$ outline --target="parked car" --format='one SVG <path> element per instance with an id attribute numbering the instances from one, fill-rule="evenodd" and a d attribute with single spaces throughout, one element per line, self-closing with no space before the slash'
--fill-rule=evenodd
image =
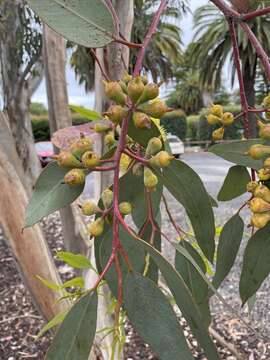
<path id="1" fill-rule="evenodd" d="M 39 142 L 35 143 L 35 145 L 36 151 L 42 167 L 45 167 L 52 159 L 53 154 L 54 156 L 53 144 L 49 141 L 41 141 L 43 142 Z"/>
<path id="2" fill-rule="evenodd" d="M 182 141 L 176 136 L 171 134 L 168 134 L 167 139 L 169 143 L 172 153 L 176 158 L 179 158 L 183 153 L 184 155 L 184 145 Z"/>

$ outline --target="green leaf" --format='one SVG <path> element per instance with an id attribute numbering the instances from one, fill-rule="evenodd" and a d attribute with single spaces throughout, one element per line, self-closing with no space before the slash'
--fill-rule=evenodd
<path id="1" fill-rule="evenodd" d="M 154 282 L 138 274 L 133 273 L 128 275 L 124 284 L 124 305 L 128 316 L 136 330 L 145 342 L 149 344 L 153 351 L 157 354 L 160 359 L 165 360 L 179 359 L 192 360 L 193 358 L 186 342 L 185 337 L 175 314 L 168 300 Z"/>
<path id="2" fill-rule="evenodd" d="M 37 339 L 44 335 L 47 331 L 63 322 L 64 319 L 68 312 L 68 310 L 63 312 L 62 312 L 58 314 L 54 317 L 42 328 L 38 334 L 36 339 Z"/>
<path id="3" fill-rule="evenodd" d="M 47 25 L 68 40 L 80 45 L 93 48 L 102 47 L 113 41 L 113 36 L 116 32 L 115 24 L 111 12 L 103 1 L 99 0 L 27 0 L 31 8 L 38 14 Z"/>
<path id="4" fill-rule="evenodd" d="M 84 255 L 71 253 L 72 252 L 59 251 L 61 252 L 57 252 L 57 258 L 61 260 L 69 265 L 74 268 L 81 269 L 92 269 L 93 267 L 91 263 Z"/>
<path id="5" fill-rule="evenodd" d="M 63 182 L 64 176 L 71 169 L 65 169 L 58 166 L 57 162 L 50 162 L 45 168 L 40 175 L 35 186 L 34 191 L 26 210 L 26 222 L 25 227 L 29 227 L 34 225 L 46 216 L 72 203 L 83 191 L 84 185 L 71 187 Z"/>
<path id="6" fill-rule="evenodd" d="M 83 107 L 74 105 L 69 105 L 69 108 L 73 111 L 79 114 L 83 117 L 89 120 L 89 121 L 93 121 L 100 120 L 103 118 L 101 114 L 93 110 L 87 109 Z"/>
<path id="7" fill-rule="evenodd" d="M 261 144 L 263 141 L 256 139 L 254 140 L 250 140 L 227 143 L 218 144 L 210 147 L 209 151 L 219 156 L 224 159 L 236 164 L 239 165 L 251 168 L 258 170 L 262 167 L 262 160 L 255 160 L 250 157 L 247 153 L 250 147 L 255 144 Z"/>
<path id="8" fill-rule="evenodd" d="M 175 269 L 159 252 L 146 242 L 136 237 L 135 241 L 143 247 L 151 256 L 158 266 L 168 286 L 174 297 L 176 303 L 186 320 L 196 338 L 204 350 L 208 360 L 218 360 L 219 358 L 217 351 L 209 335 L 201 317 L 199 309 L 195 303 L 191 293 L 180 274 Z"/>
<path id="9" fill-rule="evenodd" d="M 76 277 L 72 279 L 65 282 L 64 283 L 62 287 L 65 288 L 71 287 L 75 287 L 84 288 L 84 279 L 81 277 Z"/>
<path id="10" fill-rule="evenodd" d="M 36 275 L 37 279 L 41 281 L 43 284 L 44 285 L 50 289 L 54 291 L 58 291 L 62 290 L 62 286 L 52 282 L 46 279 L 45 279 L 38 275 Z"/>
<path id="11" fill-rule="evenodd" d="M 67 314 L 50 347 L 46 355 L 45 360 L 58 360 L 62 359 L 69 360 L 88 360 L 89 355 L 95 335 L 96 330 L 97 312 L 97 307 L 98 303 L 97 298 L 97 292 L 92 293 L 88 293 L 78 300 Z"/>
<path id="12" fill-rule="evenodd" d="M 243 264 L 241 276 L 240 281 L 240 294 L 243 304 L 251 297 L 254 295 L 270 272 L 270 222 L 265 227 L 259 230 L 250 238 L 244 253 Z"/>
<path id="13" fill-rule="evenodd" d="M 217 258 L 215 274 L 213 280 L 213 284 L 217 289 L 226 277 L 229 273 L 235 261 L 241 242 L 243 235 L 244 227 L 244 223 L 241 217 L 236 213 L 225 225 L 221 233 L 219 240 L 217 251 Z"/>
<path id="14" fill-rule="evenodd" d="M 156 173 L 163 184 L 179 202 L 183 205 L 192 224 L 196 239 L 206 257 L 211 261 L 213 260 L 215 249 L 215 227 L 212 206 L 209 196 L 199 176 L 187 165 L 181 161 L 177 160 L 173 160 L 170 165 L 162 171 L 156 171 Z"/>
<path id="15" fill-rule="evenodd" d="M 161 135 L 159 130 L 153 121 L 151 124 L 151 128 L 149 129 L 140 129 L 136 128 L 134 124 L 133 119 L 130 119 L 128 127 L 128 134 L 133 140 L 137 142 L 144 147 L 146 147 L 149 141 L 152 137 L 158 137 Z"/>
<path id="16" fill-rule="evenodd" d="M 120 202 L 125 201 L 129 201 L 133 206 L 132 217 L 135 224 L 139 228 L 144 224 L 147 217 L 148 210 L 147 205 L 145 193 L 145 189 L 143 179 L 143 175 L 139 176 L 136 176 L 130 171 L 121 178 L 119 183 L 120 191 Z M 159 210 L 161 199 L 163 189 L 162 184 L 158 184 L 155 191 L 151 193 L 151 197 L 153 212 L 154 217 L 156 217 Z"/>
<path id="17" fill-rule="evenodd" d="M 250 175 L 246 167 L 238 165 L 237 165 L 230 168 L 221 189 L 220 190 L 217 199 L 220 201 L 228 201 L 233 199 L 247 192 L 246 187 L 247 183 L 251 180 Z"/>
<path id="18" fill-rule="evenodd" d="M 132 266 L 135 271 L 142 273 L 144 269 L 145 261 L 145 251 L 135 242 L 133 240 L 129 234 L 125 231 L 120 224 L 119 231 L 119 235 L 121 243 L 128 255 Z M 100 247 L 100 252 L 99 256 L 101 265 L 103 270 L 112 252 L 112 231 L 108 231 L 105 236 Z M 114 263 L 107 273 L 105 277 L 113 294 L 117 299 L 118 287 L 117 276 Z M 120 266 L 122 271 L 123 279 L 125 278 L 128 272 L 127 266 L 122 256 L 119 258 Z"/>
<path id="19" fill-rule="evenodd" d="M 206 326 L 209 326 L 211 321 L 211 316 L 209 308 L 208 299 L 208 286 L 197 271 L 186 257 L 181 254 L 180 252 L 176 251 L 175 260 L 175 267 L 183 279 L 190 290 L 196 303 L 200 310 L 202 318 L 204 319 Z M 203 273 L 206 273 L 206 266 L 203 260 L 199 254 L 190 243 L 182 239 L 181 244 L 187 251 L 193 259 L 198 265 Z"/>

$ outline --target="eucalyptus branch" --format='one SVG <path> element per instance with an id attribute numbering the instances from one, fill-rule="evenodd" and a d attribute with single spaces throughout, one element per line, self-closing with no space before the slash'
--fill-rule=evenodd
<path id="1" fill-rule="evenodd" d="M 96 54 L 94 49 L 89 49 L 89 51 L 91 55 L 92 56 L 99 67 L 100 70 L 103 77 L 106 81 L 110 81 L 110 79 L 107 73 L 103 67 L 99 59 Z"/>
<path id="2" fill-rule="evenodd" d="M 262 16 L 267 14 L 270 13 L 270 6 L 263 8 L 249 13 L 243 16 L 242 19 L 244 21 L 248 21 L 254 19 L 256 17 Z"/>

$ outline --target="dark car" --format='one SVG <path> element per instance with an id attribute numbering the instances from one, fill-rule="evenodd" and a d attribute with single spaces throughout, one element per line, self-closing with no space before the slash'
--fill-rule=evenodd
<path id="1" fill-rule="evenodd" d="M 39 142 L 35 143 L 35 146 L 38 157 L 43 168 L 44 167 L 52 160 L 52 158 L 53 154 L 54 156 L 53 145 L 50 141 L 41 141 L 43 142 Z"/>

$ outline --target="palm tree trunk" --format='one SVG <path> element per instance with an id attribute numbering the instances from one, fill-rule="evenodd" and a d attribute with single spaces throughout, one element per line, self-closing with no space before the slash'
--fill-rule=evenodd
<path id="1" fill-rule="evenodd" d="M 245 62 L 247 63 L 243 66 L 243 74 L 245 91 L 248 103 L 250 107 L 254 107 L 256 102 L 255 89 L 256 66 L 255 64 L 254 69 L 251 69 L 249 62 Z M 249 129 L 250 137 L 252 138 L 256 138 L 258 134 L 257 126 L 256 122 L 256 118 L 255 114 L 251 113 L 249 115 Z"/>

